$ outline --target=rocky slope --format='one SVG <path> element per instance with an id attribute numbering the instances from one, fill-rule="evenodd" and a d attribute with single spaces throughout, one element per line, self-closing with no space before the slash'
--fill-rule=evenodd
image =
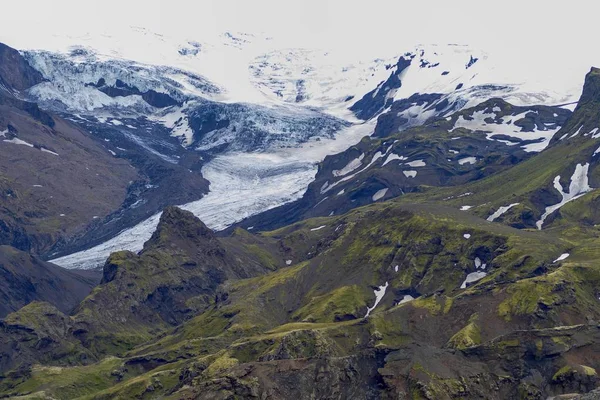
<path id="1" fill-rule="evenodd" d="M 0 317 L 4 317 L 33 301 L 43 301 L 53 305 L 63 312 L 68 313 L 86 297 L 92 289 L 100 280 L 100 274 L 94 271 L 68 271 L 49 263 L 44 262 L 28 254 L 8 246 L 0 246 L 0 273 L 2 277 L 0 284 Z"/>

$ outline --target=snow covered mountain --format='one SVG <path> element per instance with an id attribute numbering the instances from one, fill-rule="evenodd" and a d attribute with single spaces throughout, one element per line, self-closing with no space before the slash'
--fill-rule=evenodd
<path id="1" fill-rule="evenodd" d="M 301 197 L 317 171 L 316 164 L 329 154 L 342 151 L 374 132 L 378 116 L 386 116 L 395 131 L 401 131 L 476 105 L 492 97 L 506 100 L 517 106 L 569 104 L 576 100 L 579 83 L 562 82 L 555 86 L 533 79 L 524 79 L 522 68 L 516 73 L 513 60 L 504 60 L 480 50 L 458 45 L 422 45 L 407 49 L 391 49 L 390 53 L 376 58 L 350 52 L 291 48 L 272 37 L 229 32 L 213 37 L 191 39 L 154 33 L 144 28 L 128 28 L 118 33 L 69 37 L 52 36 L 42 50 L 26 49 L 22 55 L 46 80 L 26 91 L 28 99 L 74 122 L 104 141 L 115 157 L 132 157 L 133 148 L 155 155 L 170 164 L 201 170 L 204 177 L 212 177 L 209 196 L 197 195 L 199 206 L 186 205 L 214 229 L 222 229 L 242 219 Z M 121 231 L 121 235 L 91 251 L 96 259 L 88 267 L 101 264 L 110 251 L 123 247 L 138 251 L 158 220 L 158 214 L 138 226 L 132 226 L 133 220 L 118 214 L 110 221 L 112 236 Z M 90 234 L 56 250 L 61 257 L 73 249 L 84 249 L 107 234 Z M 83 266 L 80 256 L 55 260 L 65 266 Z M 218 198 L 244 200 L 219 202 Z M 229 217 L 216 216 L 215 209 Z"/>

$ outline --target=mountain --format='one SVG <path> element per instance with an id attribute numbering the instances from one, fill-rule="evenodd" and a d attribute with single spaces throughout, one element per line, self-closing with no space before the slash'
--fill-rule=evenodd
<path id="1" fill-rule="evenodd" d="M 207 398 L 221 394 L 244 396 L 352 397 L 381 398 L 409 392 L 422 397 L 447 398 L 486 396 L 506 399 L 526 390 L 530 397 L 591 390 L 596 384 L 596 355 L 598 306 L 595 291 L 597 276 L 591 254 L 565 240 L 543 232 L 528 232 L 489 222 L 453 208 L 383 202 L 360 208 L 345 215 L 306 221 L 257 236 L 239 230 L 231 238 L 217 239 L 190 214 L 170 209 L 140 256 L 116 252 L 105 265 L 103 282 L 69 319 L 43 303 L 33 303 L 3 320 L 3 349 L 20 349 L 3 361 L 2 394 L 39 393 L 69 398 L 82 396 L 111 397 L 159 396 Z M 217 266 L 228 256 L 227 246 L 239 241 L 261 262 L 244 272 Z M 27 347 L 32 335 L 43 339 L 44 346 Z M 217 267 L 208 275 L 204 272 L 209 265 Z M 40 361 L 45 367 L 26 367 Z M 558 257 L 568 251 L 572 257 Z M 104 353 L 118 357 L 101 358 Z M 16 370 L 15 359 L 23 366 Z"/>
<path id="2" fill-rule="evenodd" d="M 569 220 L 574 217 L 577 224 L 583 228 L 593 227 L 595 219 L 594 203 L 596 195 L 593 189 L 600 187 L 598 161 L 598 140 L 597 130 L 598 101 L 600 94 L 598 89 L 599 69 L 593 68 L 586 77 L 581 99 L 567 123 L 555 134 L 547 149 L 523 163 L 503 173 L 464 188 L 473 195 L 465 199 L 452 198 L 449 202 L 456 204 L 467 204 L 473 207 L 468 211 L 483 216 L 514 204 L 499 215 L 498 220 L 519 228 L 552 229 L 553 225 L 566 225 L 563 215 Z M 442 195 L 449 197 L 455 196 L 455 192 Z"/>
<path id="3" fill-rule="evenodd" d="M 283 260 L 277 258 L 277 248 L 268 241 L 241 236 L 229 239 L 217 239 L 210 230 L 190 213 L 171 207 L 164 210 L 158 228 L 139 255 L 125 251 L 112 254 L 104 266 L 101 283 L 67 315 L 44 302 L 35 301 L 7 317 L 3 326 L 2 355 L 0 362 L 3 370 L 14 368 L 34 360 L 49 362 L 64 360 L 71 364 L 91 362 L 107 352 L 117 353 L 149 340 L 152 336 L 179 324 L 207 308 L 221 295 L 217 289 L 225 280 L 252 277 L 285 265 Z"/>
<path id="4" fill-rule="evenodd" d="M 111 250 L 139 251 L 156 226 L 160 209 L 169 204 L 178 204 L 200 216 L 211 228 L 222 230 L 247 217 L 300 199 L 324 157 L 346 149 L 361 136 L 372 134 L 377 122 L 376 136 L 394 134 L 481 104 L 491 98 L 499 98 L 525 110 L 538 104 L 553 105 L 574 100 L 571 90 L 549 90 L 534 78 L 524 82 L 511 63 L 469 46 L 447 45 L 419 45 L 399 55 L 372 58 L 359 54 L 336 51 L 283 48 L 273 38 L 233 32 L 195 40 L 159 35 L 142 28 L 132 28 L 118 37 L 90 37 L 79 43 L 71 37 L 56 38 L 61 44 L 52 50 L 25 50 L 23 56 L 45 79 L 26 91 L 26 97 L 90 133 L 112 154 L 134 166 L 145 182 L 131 187 L 127 199 L 101 221 L 95 221 L 62 239 L 42 255 L 68 268 L 91 268 L 100 266 Z M 140 39 L 155 49 L 150 55 L 136 48 Z M 325 215 L 304 210 L 302 216 Z M 216 203 L 223 207 L 223 213 L 215 213 Z"/>
<path id="5" fill-rule="evenodd" d="M 54 174 L 57 180 L 71 178 L 73 186 L 61 188 L 60 206 L 88 210 L 91 199 L 106 207 L 100 217 L 58 232 L 52 220 L 25 207 L 48 207 L 52 202 L 30 201 L 14 188 L 23 178 L 8 180 L 2 220 L 14 221 L 8 246 L 0 249 L 10 281 L 0 288 L 9 306 L 0 322 L 0 397 L 62 398 L 194 398 L 335 399 L 582 398 L 595 396 L 599 385 L 600 237 L 598 230 L 600 70 L 593 68 L 586 76 L 580 100 L 573 110 L 573 94 L 539 86 L 535 75 L 525 83 L 498 72 L 514 63 L 462 46 L 420 46 L 398 56 L 369 60 L 320 51 L 273 48 L 268 37 L 227 33 L 214 41 L 176 41 L 135 28 L 136 37 L 155 47 L 151 54 L 133 45 L 112 49 L 110 37 L 60 52 L 32 50 L 6 53 L 2 79 L 8 109 L 25 122 L 6 124 L 4 144 L 41 156 L 18 155 L 37 177 L 53 165 L 40 156 L 76 157 Z M 109 161 L 122 191 L 109 184 L 80 191 L 84 165 Z M 90 271 L 65 271 L 35 257 L 38 253 L 68 267 L 87 267 Z M 97 285 L 85 279 L 101 261 L 102 278 Z M 62 146 L 76 141 L 86 158 Z M 35 230 L 52 233 L 42 244 Z M 68 127 L 74 140 L 60 139 Z"/>
<path id="6" fill-rule="evenodd" d="M 413 192 L 423 191 L 425 187 L 457 186 L 482 179 L 514 166 L 546 148 L 554 136 L 569 119 L 571 112 L 560 107 L 538 106 L 521 107 L 512 105 L 501 99 L 490 99 L 474 107 L 456 112 L 445 118 L 432 117 L 429 121 L 417 127 L 401 130 L 404 120 L 393 104 L 390 111 L 380 115 L 372 137 L 364 139 L 344 152 L 326 157 L 320 165 L 316 176 L 301 199 L 242 221 L 240 226 L 258 229 L 271 229 L 306 218 L 344 213 L 353 208 Z"/>

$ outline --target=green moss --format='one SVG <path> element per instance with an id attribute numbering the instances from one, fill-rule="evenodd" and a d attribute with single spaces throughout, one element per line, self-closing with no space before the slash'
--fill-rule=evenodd
<path id="1" fill-rule="evenodd" d="M 497 347 L 501 349 L 515 347 L 519 347 L 520 345 L 520 343 L 518 339 L 508 339 L 510 340 L 505 340 L 497 342 L 496 345 Z"/>
<path id="2" fill-rule="evenodd" d="M 120 399 L 125 400 L 139 398 L 164 398 L 166 394 L 170 393 L 180 382 L 179 378 L 182 370 L 185 364 L 184 362 L 179 362 L 166 365 L 119 383 L 111 387 L 87 397 L 85 399 L 104 400 Z"/>
<path id="3" fill-rule="evenodd" d="M 509 322 L 513 316 L 520 315 L 528 315 L 533 313 L 538 310 L 539 304 L 543 304 L 549 306 L 553 304 L 557 299 L 557 295 L 553 291 L 553 284 L 543 280 L 537 279 L 530 279 L 517 282 L 506 289 L 506 293 L 510 296 L 498 306 L 498 314 Z"/>
<path id="4" fill-rule="evenodd" d="M 265 293 L 271 289 L 284 284 L 295 279 L 299 272 L 309 263 L 303 262 L 291 267 L 283 268 L 275 272 L 260 277 L 244 280 L 233 284 L 233 288 L 237 290 L 244 288 L 252 287 L 254 295 L 258 294 Z"/>
<path id="5" fill-rule="evenodd" d="M 597 373 L 595 369 L 591 367 L 583 365 L 567 365 L 558 370 L 553 376 L 552 380 L 556 382 L 569 377 L 570 376 L 574 375 L 593 376 L 597 376 Z"/>
<path id="6" fill-rule="evenodd" d="M 427 310 L 432 315 L 438 315 L 443 314 L 449 312 L 451 308 L 453 303 L 453 299 L 445 296 L 434 295 L 434 296 L 425 297 L 425 296 L 420 297 L 408 303 L 417 308 L 422 308 Z"/>
<path id="7" fill-rule="evenodd" d="M 379 313 L 369 317 L 369 323 L 370 339 L 375 341 L 377 347 L 381 347 L 397 349 L 411 342 L 412 340 L 409 334 L 403 331 L 402 326 L 405 322 L 405 321 L 398 317 L 401 317 L 389 311 L 388 313 Z"/>
<path id="8" fill-rule="evenodd" d="M 478 324 L 478 315 L 474 314 L 470 319 L 469 323 L 452 337 L 448 342 L 448 346 L 454 348 L 462 350 L 479 345 L 482 341 L 480 328 Z"/>
<path id="9" fill-rule="evenodd" d="M 278 260 L 268 251 L 261 247 L 255 244 L 244 244 L 245 248 L 253 255 L 257 258 L 262 265 L 268 269 L 272 270 L 276 270 L 279 264 Z"/>
<path id="10" fill-rule="evenodd" d="M 123 360 L 116 358 L 110 357 L 100 362 L 89 366 L 62 368 L 64 367 L 34 366 L 31 371 L 31 375 L 29 379 L 23 383 L 16 386 L 7 393 L 14 395 L 33 393 L 42 391 L 51 397 L 57 399 L 68 399 L 80 397 L 92 394 L 109 387 L 113 385 L 117 382 L 117 376 L 114 374 L 123 366 Z"/>
<path id="11" fill-rule="evenodd" d="M 334 322 L 342 319 L 345 317 L 357 318 L 359 310 L 364 309 L 367 302 L 367 290 L 356 285 L 351 286 L 344 286 L 324 295 L 313 297 L 308 304 L 297 311 L 292 316 L 293 319 L 309 322 Z"/>
<path id="12" fill-rule="evenodd" d="M 208 368 L 204 371 L 204 375 L 208 378 L 212 378 L 221 375 L 232 368 L 239 364 L 239 360 L 235 358 L 229 357 L 228 353 L 224 353 L 210 364 Z"/>

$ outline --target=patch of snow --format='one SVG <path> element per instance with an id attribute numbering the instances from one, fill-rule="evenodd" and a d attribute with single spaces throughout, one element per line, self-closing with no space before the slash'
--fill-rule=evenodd
<path id="1" fill-rule="evenodd" d="M 354 177 L 370 168 L 375 162 L 386 155 L 393 148 L 390 146 L 385 153 L 381 153 L 380 151 L 376 152 L 371 160 L 367 166 L 355 173 L 344 177 L 338 181 L 335 182 L 330 185 L 326 184 L 321 190 L 321 194 L 325 193 L 340 183 L 353 179 Z"/>
<path id="2" fill-rule="evenodd" d="M 320 226 L 316 228 L 312 228 L 311 231 L 318 231 L 326 227 L 326 225 L 321 225 L 323 226 Z"/>
<path id="3" fill-rule="evenodd" d="M 382 165 L 382 167 L 386 165 L 392 161 L 397 160 L 403 161 L 408 159 L 407 158 L 407 157 L 396 155 L 398 154 L 392 153 L 391 153 Z"/>
<path id="4" fill-rule="evenodd" d="M 13 144 L 22 145 L 33 148 L 35 146 L 32 144 L 17 138 L 13 138 L 11 139 L 5 139 L 3 140 L 4 142 Z"/>
<path id="5" fill-rule="evenodd" d="M 411 167 L 422 167 L 426 166 L 426 163 L 423 161 L 425 160 L 417 160 L 410 162 L 409 162 L 405 164 Z"/>
<path id="6" fill-rule="evenodd" d="M 395 272 L 398 272 L 399 269 L 399 265 L 396 265 L 394 268 Z"/>
<path id="7" fill-rule="evenodd" d="M 540 220 L 536 222 L 537 229 L 541 230 L 547 217 L 566 204 L 579 198 L 589 192 L 593 190 L 589 185 L 588 171 L 591 164 L 587 163 L 584 165 L 578 163 L 572 176 L 568 192 L 565 192 L 560 182 L 561 177 L 560 176 L 555 177 L 554 182 L 554 188 L 562 195 L 562 200 L 557 204 L 552 206 L 546 207 L 546 209 Z"/>
<path id="8" fill-rule="evenodd" d="M 366 312 L 365 318 L 369 316 L 372 311 L 373 311 L 383 298 L 388 287 L 388 282 L 386 282 L 385 285 L 381 286 L 374 290 L 374 293 L 376 297 L 375 303 L 374 303 L 373 307 L 368 307 L 367 314 Z"/>
<path id="9" fill-rule="evenodd" d="M 521 203 L 514 203 L 507 206 L 503 206 L 499 208 L 499 209 L 487 218 L 487 222 L 488 221 L 492 222 L 501 216 L 513 207 L 518 205 Z"/>
<path id="10" fill-rule="evenodd" d="M 553 261 L 554 263 L 562 261 L 568 258 L 571 255 L 568 253 L 564 253 L 555 260 Z"/>
<path id="11" fill-rule="evenodd" d="M 43 186 L 38 184 L 34 184 L 36 185 L 33 185 L 33 187 L 40 188 L 44 187 Z"/>
<path id="12" fill-rule="evenodd" d="M 466 278 L 464 282 L 461 284 L 460 288 L 462 289 L 466 289 L 467 285 L 467 284 L 479 281 L 480 280 L 487 276 L 487 273 L 479 271 L 476 272 L 470 273 L 469 273 Z"/>
<path id="13" fill-rule="evenodd" d="M 372 196 L 372 200 L 375 201 L 376 201 L 384 197 L 388 191 L 390 189 L 386 188 L 385 188 L 378 191 Z"/>
<path id="14" fill-rule="evenodd" d="M 583 127 L 583 126 L 584 125 L 580 126 L 578 130 L 572 135 L 568 138 L 573 138 L 579 135 Z"/>
<path id="15" fill-rule="evenodd" d="M 554 134 L 562 128 L 558 126 L 554 129 L 549 129 L 545 127 L 539 130 L 537 129 L 532 132 L 526 132 L 520 127 L 513 123 L 525 117 L 530 111 L 526 111 L 520 114 L 514 115 L 504 116 L 500 119 L 501 123 L 487 123 L 485 120 L 489 118 L 496 120 L 496 112 L 486 113 L 485 110 L 476 111 L 471 115 L 472 119 L 468 120 L 461 115 L 457 119 L 453 129 L 464 128 L 473 131 L 480 131 L 486 133 L 487 140 L 493 140 L 505 142 L 504 140 L 496 138 L 497 135 L 503 135 L 525 141 L 533 141 L 535 142 L 521 146 L 526 152 L 539 152 L 545 149 L 549 144 Z M 505 123 L 501 122 L 508 121 Z"/>
<path id="16" fill-rule="evenodd" d="M 471 234 L 465 234 L 462 236 L 466 239 L 470 239 L 471 238 Z"/>
<path id="17" fill-rule="evenodd" d="M 110 123 L 116 126 L 120 126 L 124 124 L 120 121 L 116 119 L 112 119 L 111 121 L 110 119 Z"/>
<path id="18" fill-rule="evenodd" d="M 487 265 L 488 264 L 483 263 L 479 257 L 476 257 L 474 261 L 474 266 L 475 264 L 476 269 L 485 269 Z"/>
<path id="19" fill-rule="evenodd" d="M 352 160 L 343 168 L 340 170 L 333 170 L 332 173 L 334 177 L 337 177 L 344 176 L 352 172 L 361 166 L 365 155 L 363 152 L 359 157 Z"/>
<path id="20" fill-rule="evenodd" d="M 409 295 L 405 295 L 401 301 L 397 304 L 404 304 L 416 299 L 413 296 Z"/>
<path id="21" fill-rule="evenodd" d="M 477 162 L 477 158 L 475 157 L 465 157 L 467 158 L 463 158 L 459 160 L 458 159 L 458 163 L 461 165 L 467 164 L 474 164 Z"/>
<path id="22" fill-rule="evenodd" d="M 59 156 L 59 154 L 57 154 L 57 153 L 42 147 L 39 149 L 43 152 L 51 154 L 57 156 Z"/>
<path id="23" fill-rule="evenodd" d="M 583 136 L 591 136 L 592 138 L 596 138 L 597 133 L 598 135 L 599 129 L 600 128 L 595 128 L 588 133 Z"/>
<path id="24" fill-rule="evenodd" d="M 461 206 L 460 209 L 460 211 L 466 211 L 472 208 L 473 208 L 473 206 L 465 205 L 466 206 Z"/>
<path id="25" fill-rule="evenodd" d="M 190 146 L 193 141 L 193 132 L 189 124 L 187 114 L 184 113 L 184 107 L 177 107 L 170 112 L 157 119 L 164 125 L 164 126 L 171 130 L 171 136 L 176 137 L 181 139 L 184 146 Z"/>
<path id="26" fill-rule="evenodd" d="M 417 175 L 417 171 L 403 171 L 403 174 L 408 178 L 415 178 Z"/>
<path id="27" fill-rule="evenodd" d="M 287 264 L 288 266 L 292 264 L 292 260 L 287 260 L 286 262 L 286 266 Z"/>
<path id="28" fill-rule="evenodd" d="M 460 152 L 456 150 L 450 149 L 448 151 L 453 154 L 459 154 Z"/>

